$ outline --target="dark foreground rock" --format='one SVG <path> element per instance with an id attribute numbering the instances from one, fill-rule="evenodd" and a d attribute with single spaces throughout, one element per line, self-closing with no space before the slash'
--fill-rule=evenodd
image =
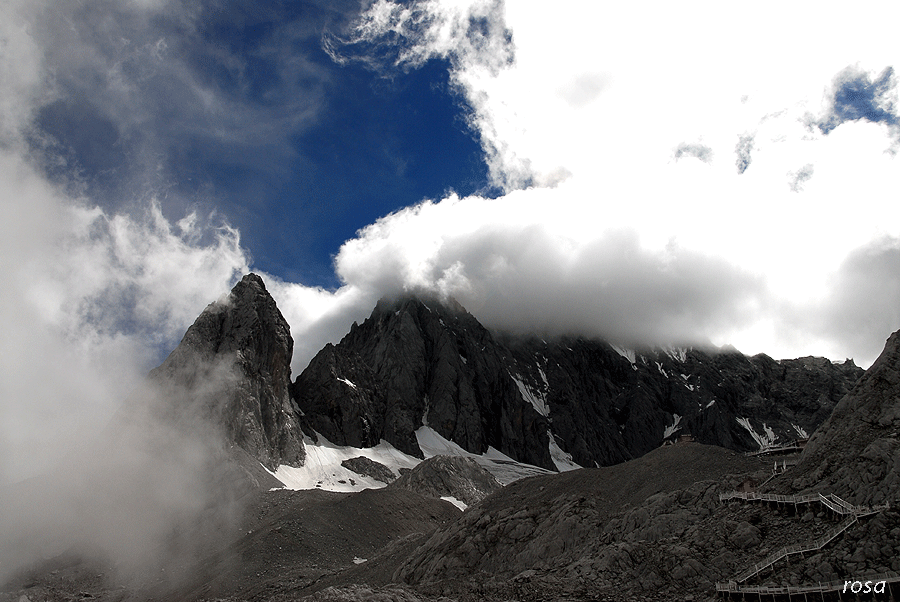
<path id="1" fill-rule="evenodd" d="M 385 465 L 364 456 L 357 457 L 342 461 L 341 465 L 346 468 L 353 471 L 362 476 L 368 476 L 381 482 L 387 484 L 392 482 L 397 479 L 392 470 Z"/>

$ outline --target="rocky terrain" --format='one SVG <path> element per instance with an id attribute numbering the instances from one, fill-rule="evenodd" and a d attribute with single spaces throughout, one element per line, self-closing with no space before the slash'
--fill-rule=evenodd
<path id="1" fill-rule="evenodd" d="M 776 361 L 764 356 L 746 357 L 732 350 L 666 349 L 635 351 L 577 338 L 552 341 L 490 333 L 459 305 L 412 298 L 384 301 L 337 345 L 327 346 L 290 384 L 290 333 L 261 280 L 251 274 L 200 316 L 174 352 L 150 379 L 164 399 L 154 411 L 179 425 L 213 424 L 222 446 L 187 473 L 197 481 L 161 488 L 171 471 L 139 476 L 129 487 L 142 495 L 124 498 L 133 518 L 168 499 L 147 484 L 180 498 L 184 491 L 205 492 L 188 506 L 175 506 L 165 517 L 168 530 L 147 540 L 143 571 L 122 572 L 120 559 L 82 533 L 109 524 L 89 521 L 63 547 L 29 540 L 27 525 L 15 533 L 23 544 L 41 543 L 34 561 L 10 573 L 0 588 L 0 602 L 168 600 L 190 602 L 383 600 L 437 602 L 564 600 L 713 600 L 717 587 L 785 546 L 818 538 L 846 519 L 817 502 L 794 505 L 720 498 L 720 494 L 741 489 L 780 494 L 834 493 L 858 505 L 891 504 L 880 512 L 861 517 L 819 551 L 780 561 L 742 585 L 797 585 L 900 571 L 900 332 L 891 336 L 880 359 L 860 378 L 860 368 L 816 358 Z M 515 458 L 553 469 L 567 456 L 589 468 L 523 478 L 502 486 L 472 458 L 435 456 L 400 474 L 362 455 L 344 460 L 342 466 L 387 486 L 353 493 L 284 490 L 266 468 L 308 461 L 305 447 L 317 437 L 363 449 L 385 439 L 404 452 L 422 457 L 415 430 L 425 424 L 474 455 L 493 447 Z M 794 466 L 773 477 L 773 457 L 741 453 L 816 430 Z M 27 504 L 52 497 L 55 479 L 0 493 L 0 504 L 29 517 Z M 98 472 L 111 465 L 117 470 L 85 485 L 121 480 L 130 465 L 98 463 Z M 166 439 L 169 461 L 189 459 L 196 448 L 182 449 Z M 689 431 L 698 441 L 661 445 Z"/>
<path id="2" fill-rule="evenodd" d="M 779 487 L 786 492 L 828 490 L 840 495 L 852 503 L 872 505 L 888 502 L 900 507 L 900 331 L 888 338 L 883 352 L 859 381 L 851 393 L 844 397 L 810 440 L 799 463 L 791 473 L 790 487 Z"/>

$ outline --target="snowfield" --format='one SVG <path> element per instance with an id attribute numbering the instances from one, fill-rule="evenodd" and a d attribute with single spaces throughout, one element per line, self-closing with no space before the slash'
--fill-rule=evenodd
<path id="1" fill-rule="evenodd" d="M 373 478 L 361 475 L 340 465 L 343 461 L 362 456 L 386 466 L 399 478 L 401 469 L 412 469 L 422 461 L 400 451 L 384 440 L 373 448 L 360 448 L 336 445 L 317 432 L 318 444 L 306 436 L 303 441 L 306 452 L 306 463 L 301 467 L 282 465 L 275 471 L 266 470 L 284 484 L 284 488 L 294 490 L 318 489 L 339 492 L 354 492 L 367 489 L 384 487 L 386 484 Z M 540 474 L 553 474 L 549 470 L 519 462 L 491 447 L 482 455 L 468 452 L 456 444 L 444 438 L 427 425 L 416 430 L 417 441 L 426 459 L 438 455 L 470 457 L 490 472 L 504 485 L 519 479 Z M 554 462 L 560 471 L 581 468 L 556 445 L 551 435 L 550 449 Z"/>

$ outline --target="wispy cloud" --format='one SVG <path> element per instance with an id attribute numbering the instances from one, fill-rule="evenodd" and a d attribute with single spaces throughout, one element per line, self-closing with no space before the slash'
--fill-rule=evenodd
<path id="1" fill-rule="evenodd" d="M 711 148 L 699 143 L 686 143 L 682 142 L 676 147 L 673 154 L 675 159 L 678 160 L 684 157 L 694 157 L 705 163 L 711 163 L 713 156 L 713 152 Z"/>
<path id="2" fill-rule="evenodd" d="M 238 1 L 218 8 L 177 0 L 162 2 L 60 1 L 29 12 L 33 51 L 44 82 L 52 81 L 51 96 L 38 103 L 29 103 L 35 115 L 33 134 L 53 137 L 64 145 L 51 150 L 68 158 L 60 176 L 70 178 L 74 169 L 83 172 L 82 188 L 107 210 L 123 210 L 155 193 L 168 214 L 186 210 L 177 200 L 179 192 L 214 199 L 223 193 L 212 188 L 211 171 L 226 169 L 267 174 L 270 179 L 285 179 L 287 166 L 297 153 L 293 139 L 315 121 L 322 108 L 329 73 L 296 49 L 300 44 L 317 41 L 320 32 L 301 29 L 272 7 L 257 8 Z M 222 42 L 222 28 L 244 28 L 246 32 L 238 47 Z M 275 29 L 254 26 L 277 22 Z"/>
<path id="3" fill-rule="evenodd" d="M 803 184 L 812 178 L 814 173 L 814 166 L 811 164 L 806 164 L 795 172 L 788 172 L 788 183 L 789 187 L 792 192 L 800 192 L 803 188 Z"/>

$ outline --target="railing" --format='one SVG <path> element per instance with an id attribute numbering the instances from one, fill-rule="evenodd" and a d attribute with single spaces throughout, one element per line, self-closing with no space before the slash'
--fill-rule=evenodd
<path id="1" fill-rule="evenodd" d="M 823 495 L 818 493 L 798 496 L 749 492 L 740 492 L 734 491 L 720 494 L 718 499 L 722 501 L 737 498 L 749 501 L 762 501 L 794 504 L 820 502 L 831 510 L 842 515 L 852 514 L 863 516 L 883 511 L 890 507 L 888 503 L 872 507 L 852 505 L 833 494 Z"/>
<path id="2" fill-rule="evenodd" d="M 742 586 L 733 581 L 715 584 L 718 592 L 773 594 L 783 594 L 824 593 L 843 589 L 848 579 L 802 586 Z M 874 583 L 883 581 L 889 583 L 900 582 L 900 575 L 892 572 L 856 578 L 852 581 L 870 581 Z"/>
<path id="3" fill-rule="evenodd" d="M 739 583 L 745 581 L 771 566 L 779 560 L 791 554 L 796 554 L 804 552 L 818 550 L 842 533 L 854 523 L 856 522 L 857 516 L 853 514 L 846 519 L 829 530 L 819 538 L 811 542 L 796 544 L 780 549 L 766 557 L 761 563 L 758 563 L 738 575 L 734 580 Z"/>
<path id="4" fill-rule="evenodd" d="M 843 582 L 831 582 L 814 586 L 799 586 L 767 587 L 743 586 L 738 584 L 756 575 L 788 555 L 821 549 L 856 522 L 858 518 L 886 510 L 890 507 L 889 503 L 869 507 L 852 505 L 834 494 L 823 495 L 818 493 L 799 496 L 750 492 L 733 492 L 721 493 L 718 498 L 722 501 L 736 498 L 748 501 L 761 501 L 796 504 L 818 502 L 837 513 L 846 516 L 845 520 L 830 529 L 814 541 L 785 547 L 780 549 L 741 573 L 733 580 L 723 584 L 717 583 L 717 591 L 776 594 L 833 591 L 835 584 L 843 585 Z M 887 580 L 891 582 L 900 581 L 900 577 L 893 572 L 865 579 L 875 581 Z"/>

